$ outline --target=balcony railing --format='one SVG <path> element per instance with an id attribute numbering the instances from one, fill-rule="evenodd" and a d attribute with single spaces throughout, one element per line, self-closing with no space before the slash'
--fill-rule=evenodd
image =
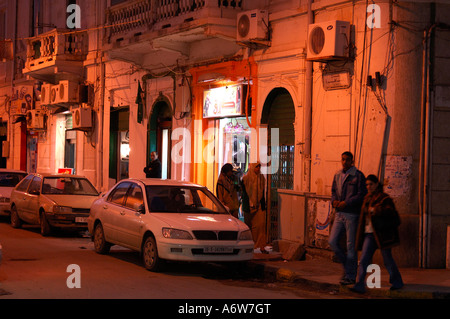
<path id="1" fill-rule="evenodd" d="M 36 68 L 43 67 L 49 62 L 58 60 L 69 61 L 82 61 L 85 59 L 88 52 L 88 40 L 87 32 L 72 32 L 65 30 L 55 29 L 28 40 L 27 51 L 27 59 L 25 63 L 25 71 L 30 71 Z"/>
<path id="2" fill-rule="evenodd" d="M 129 1 L 111 8 L 107 12 L 107 22 L 110 27 L 108 34 L 109 38 L 131 32 L 136 33 L 144 29 L 151 30 L 156 23 L 168 21 L 174 18 L 187 18 L 180 20 L 185 21 L 190 18 L 189 14 L 208 8 L 229 9 L 238 9 L 242 7 L 243 0 L 236 1 L 210 0 L 137 0 L 135 1 Z"/>

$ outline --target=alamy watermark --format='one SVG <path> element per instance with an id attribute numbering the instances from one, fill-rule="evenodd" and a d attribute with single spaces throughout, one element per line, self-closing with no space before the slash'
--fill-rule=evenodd
<path id="1" fill-rule="evenodd" d="M 278 154 L 280 149 L 279 144 L 279 128 L 260 128 L 250 128 L 238 133 L 228 134 L 221 134 L 218 128 L 207 128 L 200 137 L 198 132 L 202 132 L 202 120 L 195 120 L 193 126 L 196 142 L 192 146 L 192 134 L 189 129 L 182 127 L 174 129 L 171 136 L 172 143 L 171 158 L 172 162 L 176 164 L 188 164 L 192 163 L 192 150 L 194 150 L 193 162 L 198 164 L 202 163 L 211 164 L 216 162 L 219 156 L 224 160 L 232 156 L 235 164 L 255 163 L 258 162 L 261 164 L 261 174 L 273 174 L 277 173 L 279 166 Z M 218 140 L 222 138 L 222 142 L 219 146 Z M 270 133 L 270 146 L 269 143 L 269 131 Z"/>
<path id="2" fill-rule="evenodd" d="M 79 5 L 75 4 L 71 4 L 67 6 L 67 8 L 66 12 L 71 14 L 67 17 L 66 24 L 69 29 L 81 28 L 81 9 Z"/>
<path id="3" fill-rule="evenodd" d="M 381 9 L 379 5 L 375 4 L 372 4 L 367 7 L 367 13 L 371 13 L 368 17 L 366 21 L 368 28 L 372 29 L 377 28 L 381 28 Z"/>

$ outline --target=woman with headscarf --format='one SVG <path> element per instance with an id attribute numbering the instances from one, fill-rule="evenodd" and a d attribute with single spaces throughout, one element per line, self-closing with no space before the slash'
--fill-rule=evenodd
<path id="1" fill-rule="evenodd" d="M 216 193 L 218 198 L 224 205 L 228 207 L 229 211 L 234 217 L 238 218 L 239 206 L 239 201 L 237 191 L 235 187 L 234 183 L 232 179 L 233 173 L 233 167 L 231 163 L 227 163 L 223 165 L 217 182 L 216 189 Z"/>
<path id="2" fill-rule="evenodd" d="M 243 203 L 242 207 L 244 214 L 244 222 L 248 225 L 251 230 L 254 242 L 255 242 L 255 249 L 260 248 L 262 253 L 266 253 L 265 249 L 266 243 L 265 227 L 266 217 L 266 209 L 264 191 L 265 193 L 265 178 L 261 173 L 261 163 L 251 163 L 247 173 L 242 179 L 243 197 Z"/>

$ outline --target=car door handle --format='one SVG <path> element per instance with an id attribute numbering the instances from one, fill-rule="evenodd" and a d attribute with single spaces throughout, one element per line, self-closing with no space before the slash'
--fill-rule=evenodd
<path id="1" fill-rule="evenodd" d="M 119 213 L 121 214 L 120 215 L 124 216 L 125 214 L 125 212 L 123 211 Z"/>
<path id="2" fill-rule="evenodd" d="M 105 205 L 104 204 L 103 209 L 107 209 L 108 207 L 109 206 Z"/>

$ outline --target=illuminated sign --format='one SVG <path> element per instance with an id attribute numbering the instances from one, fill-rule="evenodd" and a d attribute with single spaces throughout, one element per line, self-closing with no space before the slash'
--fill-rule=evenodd
<path id="1" fill-rule="evenodd" d="M 243 111 L 242 102 L 243 87 L 240 85 L 235 85 L 233 86 L 226 86 L 217 88 L 213 88 L 209 90 L 204 90 L 203 109 L 203 118 L 208 118 L 225 117 L 242 115 Z"/>

